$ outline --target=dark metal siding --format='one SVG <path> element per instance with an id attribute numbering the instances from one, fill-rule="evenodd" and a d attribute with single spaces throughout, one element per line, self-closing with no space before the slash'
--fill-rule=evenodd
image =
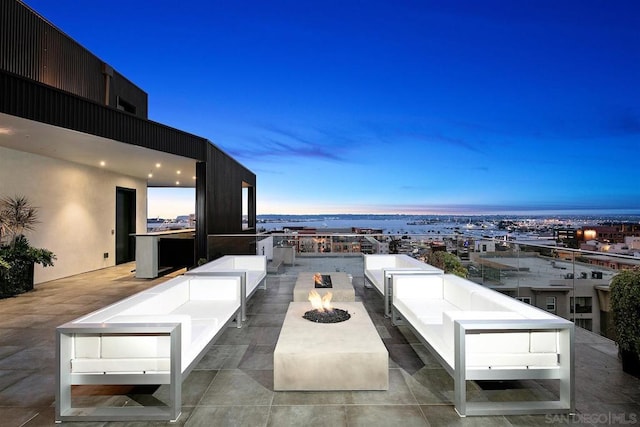
<path id="1" fill-rule="evenodd" d="M 0 70 L 0 112 L 53 125 L 152 149 L 204 161 L 209 143 L 206 139 L 179 130 L 101 105 L 56 89 Z"/>
<path id="2" fill-rule="evenodd" d="M 207 166 L 206 213 L 206 226 L 208 234 L 208 258 L 212 259 L 225 254 L 255 254 L 256 247 L 254 234 L 256 230 L 242 230 L 242 183 L 245 182 L 256 187 L 256 175 L 214 145 L 210 145 L 209 149 Z M 236 236 L 232 237 L 216 236 L 221 234 L 248 234 L 246 238 Z M 249 215 L 255 218 L 255 203 L 250 203 Z"/>
<path id="3" fill-rule="evenodd" d="M 104 105 L 117 107 L 117 97 L 121 96 L 136 107 L 136 116 L 147 118 L 147 94 L 116 72 L 110 84 L 109 100 L 106 100 L 106 77 L 104 73 L 104 62 L 22 3 L 15 0 L 0 0 L 0 69 L 28 78 Z"/>
<path id="4" fill-rule="evenodd" d="M 135 115 L 139 117 L 146 118 L 148 117 L 148 95 L 118 72 L 114 70 L 110 85 L 110 93 L 109 106 L 118 106 L 118 97 L 120 97 L 136 107 Z"/>
<path id="5" fill-rule="evenodd" d="M 215 234 L 237 232 L 242 230 L 242 181 L 255 186 L 256 178 L 254 174 L 238 163 L 231 157 L 215 146 L 211 145 L 210 149 L 212 156 L 210 177 L 212 178 L 214 191 L 213 198 L 213 203 L 217 208 L 216 214 L 217 218 L 216 222 L 209 225 L 209 234 Z"/>

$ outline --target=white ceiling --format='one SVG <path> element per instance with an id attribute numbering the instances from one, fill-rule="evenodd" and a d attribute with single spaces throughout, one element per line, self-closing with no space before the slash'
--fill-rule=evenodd
<path id="1" fill-rule="evenodd" d="M 104 169 L 120 174 L 146 180 L 149 187 L 195 187 L 195 176 L 196 160 L 136 146 L 100 137 L 0 113 L 0 145 L 8 148 Z"/>

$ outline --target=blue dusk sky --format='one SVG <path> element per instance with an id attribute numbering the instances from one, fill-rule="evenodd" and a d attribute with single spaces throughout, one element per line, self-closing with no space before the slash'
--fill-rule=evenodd
<path id="1" fill-rule="evenodd" d="M 29 0 L 25 3 L 149 93 L 149 118 L 207 138 L 257 174 L 257 214 L 284 213 L 458 213 L 602 212 L 639 213 L 640 204 L 640 1 L 599 0 L 339 1 L 240 1 L 127 1 Z M 162 203 L 166 192 L 150 191 L 149 216 L 172 216 L 193 212 L 193 191 L 188 190 L 185 203 Z"/>

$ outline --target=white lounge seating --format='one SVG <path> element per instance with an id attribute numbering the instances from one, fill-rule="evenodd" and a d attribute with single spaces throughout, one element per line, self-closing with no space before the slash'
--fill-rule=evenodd
<path id="1" fill-rule="evenodd" d="M 574 326 L 571 322 L 485 287 L 454 275 L 444 274 L 440 275 L 395 275 L 390 279 L 393 290 L 393 319 L 400 318 L 410 327 L 454 379 L 454 404 L 460 416 L 553 413 L 571 413 L 575 409 L 574 386 Z M 516 402 L 466 402 L 466 380 L 511 380 L 515 379 L 560 379 L 560 400 Z"/>
<path id="2" fill-rule="evenodd" d="M 242 302 L 242 322 L 246 321 L 246 304 L 249 299 L 262 284 L 261 288 L 266 290 L 267 260 L 266 256 L 260 255 L 226 255 L 188 271 L 185 275 L 208 275 L 212 274 L 217 275 L 223 274 L 240 276 L 242 280 L 241 300 Z"/>
<path id="3" fill-rule="evenodd" d="M 389 285 L 391 276 L 395 274 L 411 274 L 417 272 L 421 274 L 443 274 L 443 271 L 431 265 L 404 254 L 382 254 L 368 255 L 363 255 L 364 261 L 364 270 L 365 284 L 368 280 L 372 287 L 380 293 L 384 300 L 384 312 L 387 317 L 391 316 L 392 289 Z"/>
<path id="4" fill-rule="evenodd" d="M 218 337 L 233 320 L 240 317 L 241 278 L 237 276 L 180 276 L 58 327 L 57 334 L 56 421 L 155 420 L 177 420 L 181 411 L 181 383 Z M 71 386 L 90 384 L 169 384 L 170 401 L 167 406 L 84 407 L 77 408 L 72 405 Z"/>

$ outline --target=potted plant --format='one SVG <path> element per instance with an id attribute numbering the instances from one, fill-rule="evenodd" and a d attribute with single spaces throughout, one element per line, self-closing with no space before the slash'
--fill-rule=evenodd
<path id="1" fill-rule="evenodd" d="M 33 248 L 23 233 L 34 230 L 37 221 L 37 208 L 31 205 L 27 198 L 22 196 L 13 197 L 6 197 L 0 200 L 0 298 L 13 296 L 33 289 L 33 281 L 34 265 L 39 264 L 45 267 L 52 266 L 56 256 L 47 249 Z"/>
<path id="2" fill-rule="evenodd" d="M 617 274 L 612 280 L 610 286 L 610 302 L 615 335 L 618 345 L 624 371 L 640 378 L 640 269 L 636 269 L 623 271 Z"/>

